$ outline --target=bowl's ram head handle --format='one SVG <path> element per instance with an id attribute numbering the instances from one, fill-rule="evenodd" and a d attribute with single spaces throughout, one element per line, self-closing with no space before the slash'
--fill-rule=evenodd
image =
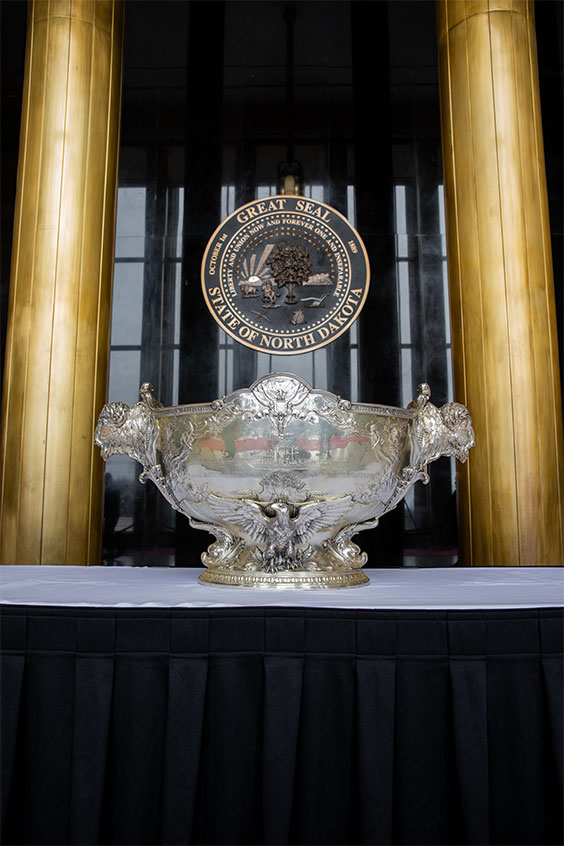
<path id="1" fill-rule="evenodd" d="M 113 455 L 122 454 L 134 459 L 141 463 L 145 472 L 150 472 L 157 462 L 156 449 L 158 434 L 158 427 L 153 411 L 159 405 L 152 396 L 152 387 L 146 382 L 140 389 L 141 400 L 131 408 L 122 402 L 112 402 L 104 405 L 99 416 L 95 432 L 94 443 L 101 448 L 102 459 L 106 460 Z"/>
<path id="2" fill-rule="evenodd" d="M 419 395 L 411 407 L 418 409 L 410 435 L 411 450 L 410 457 L 410 467 L 416 471 L 423 472 L 426 465 L 442 456 L 455 457 L 462 462 L 467 461 L 469 450 L 475 445 L 475 440 L 471 417 L 467 408 L 462 404 L 455 402 L 447 403 L 439 409 L 427 400 L 431 392 L 427 385 L 420 385 Z"/>
<path id="3" fill-rule="evenodd" d="M 101 448 L 101 457 L 106 460 L 113 455 L 126 455 L 142 464 L 143 470 L 139 477 L 140 482 L 152 481 L 172 507 L 186 516 L 192 526 L 209 531 L 216 536 L 216 541 L 210 548 L 218 562 L 227 562 L 236 555 L 244 544 L 221 526 L 206 523 L 192 516 L 175 495 L 157 460 L 157 446 L 159 429 L 154 410 L 163 406 L 153 396 L 153 386 L 145 382 L 140 389 L 141 401 L 130 407 L 118 401 L 105 404 L 100 413 L 95 431 L 94 443 Z"/>

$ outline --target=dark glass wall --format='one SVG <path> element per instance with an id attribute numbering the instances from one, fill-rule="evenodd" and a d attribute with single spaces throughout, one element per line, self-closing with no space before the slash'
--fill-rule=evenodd
<path id="1" fill-rule="evenodd" d="M 416 394 L 418 382 L 429 381 L 438 405 L 452 398 L 434 14 L 434 3 L 297 2 L 289 21 L 286 2 L 131 2 L 127 4 L 123 119 L 109 399 L 134 403 L 140 382 L 150 380 L 164 404 L 209 400 L 249 384 L 268 372 L 291 370 L 314 385 L 351 398 L 405 406 Z M 327 348 L 289 358 L 250 351 L 222 332 L 208 313 L 199 289 L 200 262 L 208 239 L 220 221 L 243 203 L 277 193 L 278 164 L 296 158 L 304 172 L 304 194 L 333 205 L 357 227 L 370 255 L 372 278 L 368 300 L 357 324 Z M 113 503 L 106 539 L 107 560 L 196 565 L 206 540 L 171 510 L 153 488 L 139 486 L 135 464 L 117 456 L 108 463 L 108 503 Z M 432 486 L 414 491 L 405 503 L 362 539 L 373 565 L 400 565 L 415 558 L 425 563 L 452 563 L 457 556 L 453 466 L 446 460 L 433 467 Z"/>
<path id="2" fill-rule="evenodd" d="M 265 373 L 289 369 L 315 385 L 354 400 L 404 405 L 416 395 L 418 382 L 429 381 L 435 405 L 452 398 L 434 0 L 261 2 L 196 0 L 126 0 L 124 80 L 109 399 L 135 403 L 140 383 L 150 381 L 164 404 L 210 400 L 251 383 Z M 280 357 L 250 351 L 222 333 L 207 310 L 200 290 L 200 264 L 208 238 L 222 220 L 240 204 L 276 193 L 278 164 L 291 157 L 303 166 L 305 194 L 336 207 L 356 226 L 369 252 L 372 274 L 369 296 L 357 324 L 329 346 L 310 354 Z M 152 486 L 138 484 L 139 465 L 116 455 L 107 464 L 104 556 L 107 563 L 199 566 L 199 555 L 211 539 L 170 508 Z M 409 565 L 442 566 L 456 562 L 455 468 L 444 458 L 431 466 L 431 485 L 419 487 L 374 530 L 362 535 L 370 566 Z M 536 6 L 557 292 L 561 302 L 562 278 L 562 81 L 561 4 L 544 0 Z M 3 78 L 4 152 L 2 212 L 3 293 L 7 288 L 24 42 L 25 2 L 2 3 L 5 74 Z M 288 7 L 295 10 L 289 51 Z"/>

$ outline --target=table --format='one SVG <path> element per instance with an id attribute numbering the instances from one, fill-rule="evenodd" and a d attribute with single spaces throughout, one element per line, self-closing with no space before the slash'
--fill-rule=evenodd
<path id="1" fill-rule="evenodd" d="M 165 607 L 192 608 L 274 606 L 315 608 L 392 609 L 451 609 L 455 610 L 559 607 L 564 606 L 564 568 L 538 567 L 465 568 L 461 567 L 420 569 L 408 568 L 365 569 L 370 579 L 368 584 L 357 588 L 330 590 L 263 590 L 228 587 L 198 583 L 199 569 L 166 567 L 94 567 L 0 566 L 0 601 L 5 604 L 101 607 Z"/>
<path id="2" fill-rule="evenodd" d="M 2 802 L 4 843 L 199 844 L 271 843 L 336 844 L 549 844 L 562 842 L 562 695 L 563 571 L 558 568 L 507 568 L 368 571 L 371 586 L 338 591 L 272 593 L 198 585 L 193 571 L 173 568 L 90 568 L 2 567 Z"/>

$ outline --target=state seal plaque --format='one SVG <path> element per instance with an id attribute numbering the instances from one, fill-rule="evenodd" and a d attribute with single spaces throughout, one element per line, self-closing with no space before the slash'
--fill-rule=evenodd
<path id="1" fill-rule="evenodd" d="M 251 202 L 239 208 L 222 223 L 213 234 L 204 253 L 201 276 L 204 296 L 211 314 L 224 331 L 239 342 L 257 351 L 288 355 L 313 351 L 331 342 L 349 328 L 361 311 L 368 292 L 370 271 L 366 250 L 360 236 L 343 215 L 326 204 L 300 196 L 279 195 Z"/>

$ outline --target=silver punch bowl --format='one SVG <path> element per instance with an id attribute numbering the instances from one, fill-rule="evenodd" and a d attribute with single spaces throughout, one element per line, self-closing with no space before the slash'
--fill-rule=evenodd
<path id="1" fill-rule="evenodd" d="M 464 463 L 475 440 L 468 408 L 453 402 L 438 408 L 429 402 L 430 388 L 422 383 L 417 398 L 405 409 L 365 403 L 353 403 L 325 391 L 313 389 L 306 381 L 290 374 L 278 373 L 259 378 L 250 388 L 239 390 L 211 403 L 164 407 L 154 398 L 151 384 L 141 386 L 140 401 L 131 408 L 120 402 L 107 403 L 101 411 L 94 436 L 104 459 L 122 453 L 143 464 L 140 482 L 152 481 L 171 506 L 186 516 L 193 527 L 209 531 L 216 539 L 200 557 L 206 568 L 199 578 L 204 583 L 263 588 L 318 588 L 359 586 L 369 580 L 361 570 L 368 557 L 352 539 L 360 532 L 375 527 L 382 515 L 394 508 L 417 481 L 428 482 L 427 464 L 442 456 L 454 456 Z"/>

